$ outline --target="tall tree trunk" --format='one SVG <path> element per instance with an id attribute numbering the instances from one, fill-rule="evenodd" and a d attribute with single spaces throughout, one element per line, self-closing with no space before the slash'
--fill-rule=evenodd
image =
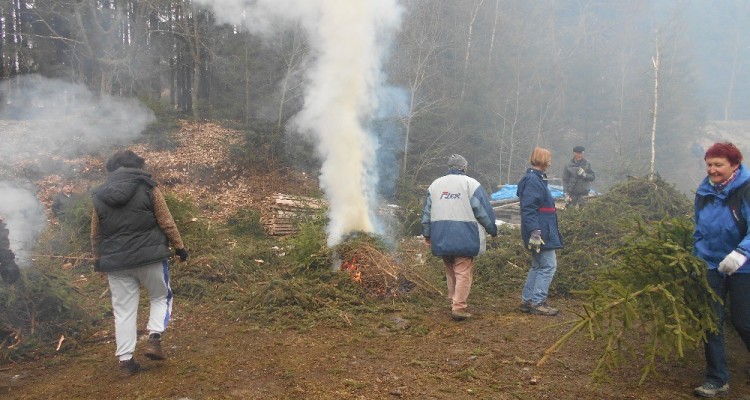
<path id="1" fill-rule="evenodd" d="M 649 180 L 652 181 L 655 179 L 655 151 L 656 133 L 658 110 L 658 84 L 659 78 L 660 56 L 660 51 L 658 39 L 658 30 L 657 32 L 655 42 L 655 56 L 652 60 L 654 71 L 654 99 L 652 117 L 651 142 L 651 156 Z"/>
<path id="2" fill-rule="evenodd" d="M 493 53 L 496 35 L 498 22 L 499 10 L 499 6 L 500 0 L 496 0 L 492 31 L 491 33 L 490 44 L 488 54 L 488 71 L 491 70 Z"/>
<path id="3" fill-rule="evenodd" d="M 251 111 L 250 98 L 251 93 L 250 86 L 249 56 L 249 35 L 245 35 L 244 46 L 245 44 L 245 60 L 244 64 L 245 96 L 244 113 L 245 123 L 249 123 Z"/>
<path id="4" fill-rule="evenodd" d="M 510 135 L 508 143 L 508 167 L 506 179 L 506 182 L 510 182 L 511 176 L 513 169 L 513 158 L 516 147 L 515 138 L 516 129 L 520 119 L 520 84 L 521 64 L 520 66 L 520 59 L 517 63 L 516 74 L 516 80 L 515 103 L 513 109 L 513 117 L 510 123 Z"/>
<path id="5" fill-rule="evenodd" d="M 191 53 L 192 57 L 191 62 L 192 66 L 191 71 L 192 76 L 191 83 L 190 99 L 191 104 L 190 111 L 194 117 L 199 117 L 197 108 L 191 105 L 199 105 L 199 95 L 200 81 L 202 77 L 201 70 L 203 62 L 202 57 L 203 54 L 201 50 L 202 49 L 203 33 L 201 27 L 201 12 L 192 9 L 192 18 L 190 18 L 192 27 L 192 34 L 189 41 L 191 44 Z"/>
<path id="6" fill-rule="evenodd" d="M 484 1 L 485 0 L 479 0 L 472 12 L 471 17 L 471 21 L 469 25 L 468 31 L 467 46 L 465 58 L 464 63 L 462 81 L 462 86 L 460 95 L 460 99 L 463 100 L 465 92 L 466 83 L 471 51 L 472 46 L 472 42 L 473 28 L 476 21 L 476 18 L 479 10 Z"/>

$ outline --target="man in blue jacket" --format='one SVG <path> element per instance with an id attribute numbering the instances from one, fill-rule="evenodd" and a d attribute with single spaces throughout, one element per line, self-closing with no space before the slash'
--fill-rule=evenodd
<path id="1" fill-rule="evenodd" d="M 495 223 L 495 215 L 487 195 L 477 180 L 466 175 L 467 160 L 459 154 L 450 155 L 448 163 L 448 174 L 435 180 L 428 188 L 422 218 L 422 232 L 426 243 L 431 246 L 432 255 L 442 257 L 444 263 L 449 297 L 452 301 L 452 318 L 457 321 L 472 317 L 467 310 L 468 306 L 467 301 L 473 278 L 473 258 L 486 250 L 486 237 L 488 233 L 494 238 L 497 234 L 497 227 Z"/>

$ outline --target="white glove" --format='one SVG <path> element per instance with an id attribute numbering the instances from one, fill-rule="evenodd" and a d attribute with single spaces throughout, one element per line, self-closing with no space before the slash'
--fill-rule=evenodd
<path id="1" fill-rule="evenodd" d="M 538 253 L 541 251 L 541 246 L 545 243 L 541 237 L 541 230 L 536 230 L 531 233 L 529 241 L 528 246 L 529 249 Z"/>
<path id="2" fill-rule="evenodd" d="M 737 271 L 747 260 L 746 256 L 736 251 L 733 251 L 727 255 L 719 264 L 718 270 L 724 274 L 731 275 Z"/>
<path id="3" fill-rule="evenodd" d="M 581 167 L 580 166 L 577 172 L 578 175 L 585 178 L 586 177 L 586 173 L 584 169 Z"/>

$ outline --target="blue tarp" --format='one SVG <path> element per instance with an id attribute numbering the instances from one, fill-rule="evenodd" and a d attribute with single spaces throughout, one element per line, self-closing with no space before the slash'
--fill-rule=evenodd
<path id="1" fill-rule="evenodd" d="M 497 201 L 504 200 L 517 199 L 516 195 L 517 189 L 517 185 L 506 184 L 502 186 L 499 190 L 490 195 L 491 201 Z M 553 198 L 564 198 L 564 193 L 562 187 L 553 185 L 548 185 L 548 186 Z"/>

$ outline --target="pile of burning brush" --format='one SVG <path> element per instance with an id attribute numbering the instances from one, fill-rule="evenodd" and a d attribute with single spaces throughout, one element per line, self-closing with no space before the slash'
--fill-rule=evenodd
<path id="1" fill-rule="evenodd" d="M 348 273 L 355 282 L 361 285 L 367 294 L 379 297 L 397 297 L 402 296 L 414 289 L 417 285 L 405 276 L 403 269 L 395 259 L 391 251 L 381 239 L 366 233 L 356 233 L 348 236 L 341 244 L 336 246 L 334 256 L 340 262 L 339 269 Z"/>

